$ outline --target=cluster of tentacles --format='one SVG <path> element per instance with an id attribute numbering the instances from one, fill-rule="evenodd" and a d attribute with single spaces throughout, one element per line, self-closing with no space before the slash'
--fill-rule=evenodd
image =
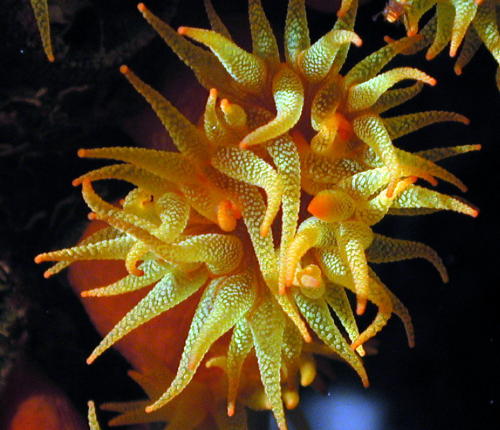
<path id="1" fill-rule="evenodd" d="M 466 190 L 461 181 L 434 162 L 479 148 L 473 145 L 433 149 L 414 154 L 394 147 L 393 140 L 431 123 L 447 121 L 469 122 L 457 113 L 433 111 L 383 118 L 383 113 L 417 95 L 424 84 L 435 85 L 435 80 L 419 70 L 407 67 L 381 71 L 393 57 L 422 40 L 411 36 L 389 44 L 364 59 L 344 74 L 339 74 L 351 43 L 360 46 L 362 41 L 353 31 L 357 5 L 355 0 L 327 34 L 311 45 L 303 0 L 289 0 L 284 36 L 285 60 L 280 58 L 277 42 L 259 0 L 249 0 L 249 16 L 253 47 L 252 54 L 238 47 L 208 1 L 204 2 L 213 30 L 182 27 L 177 32 L 154 16 L 142 3 L 138 9 L 181 60 L 190 67 L 209 94 L 200 127 L 190 122 L 171 104 L 124 65 L 120 71 L 153 108 L 173 140 L 178 152 L 119 147 L 79 150 L 79 157 L 114 159 L 122 162 L 94 170 L 76 179 L 73 185 L 82 185 L 83 198 L 91 210 L 91 217 L 109 224 L 74 247 L 37 255 L 36 262 L 57 261 L 46 273 L 47 278 L 80 260 L 122 260 L 129 274 L 115 283 L 86 291 L 83 296 L 100 297 L 122 294 L 155 284 L 148 294 L 108 333 L 86 361 L 91 362 L 134 329 L 202 290 L 176 374 L 160 393 L 153 382 L 149 391 L 153 401 L 140 403 L 134 414 L 159 413 L 158 418 L 168 403 L 186 389 L 213 343 L 227 332 L 229 341 L 223 353 L 204 364 L 223 368 L 227 376 L 227 413 L 235 416 L 230 428 L 245 428 L 244 410 L 236 407 L 236 401 L 254 407 L 257 392 L 262 394 L 259 406 L 271 408 L 281 430 L 286 429 L 284 407 L 293 408 L 298 404 L 298 381 L 307 386 L 315 376 L 312 354 L 336 355 L 344 360 L 358 373 L 365 387 L 369 383 L 361 359 L 364 343 L 382 329 L 394 312 L 406 326 L 409 344 L 414 344 L 410 314 L 367 264 L 415 258 L 429 259 L 446 282 L 446 271 L 436 253 L 424 244 L 377 235 L 371 228 L 387 214 L 411 215 L 449 209 L 476 217 L 478 211 L 464 201 L 415 184 L 420 178 L 433 185 L 440 179 Z M 118 205 L 106 202 L 95 192 L 91 182 L 118 178 L 135 186 Z M 363 314 L 369 301 L 378 308 L 374 321 L 360 333 L 346 291 L 356 295 L 356 314 Z M 242 391 L 242 371 L 255 356 L 261 380 Z M 196 428 L 191 411 L 179 428 Z M 390 89 L 402 80 L 418 81 L 409 87 Z M 307 220 L 301 209 L 309 199 Z M 188 41 L 186 37 L 204 45 L 208 51 Z M 147 379 L 135 376 L 147 388 Z"/>
<path id="2" fill-rule="evenodd" d="M 455 73 L 460 75 L 463 69 L 483 43 L 499 65 L 496 76 L 497 85 L 500 91 L 500 0 L 391 0 L 384 11 L 384 15 L 389 22 L 394 22 L 401 19 L 405 25 L 408 36 L 419 33 L 419 22 L 424 14 L 435 6 L 435 14 L 421 30 L 424 39 L 420 42 L 419 50 L 429 46 L 426 53 L 426 57 L 429 61 L 434 58 L 450 43 L 449 56 L 455 57 L 460 47 L 460 52 L 454 67 Z"/>

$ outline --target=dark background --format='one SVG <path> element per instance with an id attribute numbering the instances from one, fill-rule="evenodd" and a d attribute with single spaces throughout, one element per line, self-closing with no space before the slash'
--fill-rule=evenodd
<path id="1" fill-rule="evenodd" d="M 100 339 L 62 276 L 46 281 L 41 277 L 43 268 L 33 265 L 34 254 L 74 243 L 83 227 L 87 211 L 78 190 L 71 188 L 71 180 L 94 166 L 93 162 L 76 158 L 78 147 L 136 144 L 125 131 L 135 127 L 130 122 L 148 108 L 118 73 L 117 67 L 125 61 L 144 79 L 160 89 L 184 72 L 192 76 L 158 39 L 135 9 L 135 1 L 53 2 L 57 6 L 69 8 L 53 25 L 57 63 L 49 64 L 43 56 L 28 1 L 5 0 L 8 4 L 1 16 L 0 123 L 0 259 L 2 270 L 0 295 L 2 318 L 13 318 L 9 340 L 3 340 L 12 359 L 0 361 L 6 369 L 20 351 L 61 387 L 83 413 L 88 398 L 100 401 L 137 399 L 142 394 L 125 375 L 128 366 L 117 353 L 109 352 L 89 368 L 82 360 Z M 445 161 L 443 165 L 462 179 L 471 190 L 464 196 L 481 209 L 477 220 L 451 212 L 419 217 L 387 217 L 374 230 L 399 238 L 420 240 L 438 250 L 450 273 L 450 284 L 442 284 L 433 268 L 425 262 L 413 261 L 373 267 L 384 281 L 409 308 L 416 329 L 416 348 L 408 350 L 401 323 L 394 317 L 373 345 L 379 352 L 365 359 L 372 386 L 363 394 L 352 371 L 340 363 L 322 364 L 335 372 L 334 386 L 346 386 L 368 397 L 384 400 L 383 430 L 498 428 L 499 376 L 494 348 L 498 347 L 497 274 L 500 265 L 497 248 L 500 238 L 497 216 L 497 192 L 500 169 L 498 139 L 500 116 L 499 96 L 494 82 L 495 62 L 483 47 L 458 78 L 452 71 L 453 62 L 443 52 L 434 62 L 427 62 L 422 53 L 411 57 L 400 57 L 391 64 L 421 68 L 439 81 L 436 87 L 427 89 L 396 113 L 435 109 L 452 110 L 470 117 L 470 126 L 446 123 L 431 126 L 399 140 L 396 145 L 413 150 L 461 144 L 481 144 L 484 150 Z M 363 48 L 352 48 L 346 68 L 383 45 L 382 36 L 402 37 L 403 29 L 372 18 L 383 9 L 383 1 L 374 1 L 360 8 L 356 30 L 364 42 Z M 174 2 L 147 1 L 147 6 L 174 25 L 208 26 L 200 0 Z M 231 2 L 213 1 L 218 11 L 243 44 L 249 39 L 237 24 L 247 9 L 245 0 Z M 308 9 L 312 40 L 330 30 L 335 15 Z M 274 28 L 281 29 L 285 19 L 286 1 L 262 1 Z M 118 196 L 121 190 L 116 187 L 101 190 L 109 199 Z M 173 89 L 165 91 L 175 104 L 181 97 Z M 454 194 L 458 192 L 451 187 L 440 185 L 439 190 Z"/>

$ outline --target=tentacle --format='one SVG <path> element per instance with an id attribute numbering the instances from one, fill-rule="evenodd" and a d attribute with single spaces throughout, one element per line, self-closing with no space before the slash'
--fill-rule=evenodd
<path id="1" fill-rule="evenodd" d="M 455 112 L 439 111 L 431 111 L 421 112 L 382 119 L 391 139 L 395 139 L 410 133 L 434 123 L 450 121 L 463 123 L 463 124 L 467 125 L 471 122 L 464 116 Z"/>
<path id="2" fill-rule="evenodd" d="M 208 91 L 211 88 L 216 88 L 226 96 L 231 96 L 236 99 L 238 98 L 238 92 L 234 86 L 234 82 L 216 57 L 211 53 L 191 43 L 180 35 L 167 24 L 162 21 L 150 12 L 143 3 L 139 3 L 138 8 L 144 17 L 173 51 L 186 65 L 192 69 L 198 80 Z"/>
<path id="3" fill-rule="evenodd" d="M 323 299 L 311 299 L 303 295 L 297 291 L 294 295 L 296 301 L 302 313 L 313 330 L 323 342 L 351 366 L 359 375 L 365 388 L 369 385 L 368 378 L 362 362 L 352 349 L 350 348 L 345 339 L 335 324 L 332 318 L 328 307 Z"/>
<path id="4" fill-rule="evenodd" d="M 253 53 L 259 57 L 262 58 L 272 65 L 276 65 L 280 62 L 278 46 L 273 31 L 262 7 L 261 0 L 249 0 L 249 16 L 250 28 L 252 36 Z"/>
<path id="5" fill-rule="evenodd" d="M 289 0 L 285 25 L 284 40 L 286 61 L 291 64 L 295 64 L 299 54 L 310 46 L 309 29 L 308 27 L 304 0 Z"/>
<path id="6" fill-rule="evenodd" d="M 330 70 L 338 50 L 341 45 L 352 43 L 359 47 L 362 45 L 362 41 L 357 34 L 350 31 L 333 29 L 327 33 L 316 42 L 312 46 L 300 53 L 297 59 L 298 67 L 309 82 L 315 83 L 320 81 L 326 77 Z"/>
<path id="7" fill-rule="evenodd" d="M 151 106 L 171 137 L 178 150 L 188 158 L 200 161 L 206 159 L 209 149 L 208 143 L 198 128 L 188 120 L 166 99 L 158 92 L 138 78 L 127 66 L 121 66 L 120 71 L 134 87 L 146 100 Z"/>
<path id="8" fill-rule="evenodd" d="M 259 307 L 254 311 L 249 319 L 250 326 L 254 342 L 256 354 L 262 381 L 268 399 L 279 429 L 282 430 L 287 430 L 281 394 L 280 374 L 281 356 L 281 348 L 285 321 L 282 313 L 270 298 L 263 300 Z"/>
<path id="9" fill-rule="evenodd" d="M 485 0 L 478 8 L 473 21 L 473 25 L 477 33 L 485 45 L 500 66 L 500 35 L 497 20 L 497 12 L 494 0 Z"/>
<path id="10" fill-rule="evenodd" d="M 341 10 L 346 5 L 350 3 L 350 8 L 343 14 L 337 14 L 338 18 L 335 23 L 333 29 L 336 30 L 342 30 L 353 31 L 357 13 L 358 4 L 358 0 L 344 0 L 341 6 Z M 341 46 L 338 50 L 331 68 L 331 74 L 338 74 L 343 66 L 347 56 L 350 47 L 349 43 Z"/>
<path id="11" fill-rule="evenodd" d="M 150 285 L 162 278 L 169 272 L 171 271 L 171 268 L 158 264 L 155 260 L 148 260 L 141 264 L 138 268 L 145 274 L 141 276 L 128 275 L 113 283 L 105 286 L 83 291 L 81 294 L 82 297 L 100 297 L 117 295 L 135 291 Z"/>
<path id="12" fill-rule="evenodd" d="M 187 226 L 190 212 L 190 208 L 183 197 L 173 193 L 165 193 L 156 201 L 155 208 L 161 220 L 161 224 L 155 233 L 160 239 L 167 243 L 172 242 L 177 239 Z"/>
<path id="13" fill-rule="evenodd" d="M 481 149 L 481 145 L 476 144 L 474 145 L 463 145 L 450 147 L 434 148 L 433 149 L 416 152 L 415 155 L 426 159 L 433 162 L 439 161 L 443 159 L 473 151 L 477 151 Z"/>
<path id="14" fill-rule="evenodd" d="M 263 236 L 267 235 L 277 213 L 280 207 L 283 193 L 283 184 L 277 172 L 270 165 L 250 151 L 247 151 L 236 148 L 219 148 L 210 161 L 214 167 L 223 173 L 233 178 L 262 188 L 266 191 L 267 197 L 267 207 L 263 222 L 260 228 Z"/>
<path id="15" fill-rule="evenodd" d="M 220 34 L 229 40 L 232 40 L 231 36 L 227 28 L 222 21 L 218 15 L 214 8 L 211 0 L 204 0 L 204 4 L 205 10 L 209 20 L 212 30 Z"/>
<path id="16" fill-rule="evenodd" d="M 106 227 L 97 231 L 91 235 L 80 241 L 79 246 L 82 246 L 107 240 L 115 239 L 124 235 L 122 232 L 111 227 Z M 55 264 L 44 272 L 44 277 L 48 278 L 58 273 L 66 268 L 71 265 L 72 261 L 64 261 L 64 260 Z"/>
<path id="17" fill-rule="evenodd" d="M 422 16 L 431 8 L 436 4 L 436 0 L 412 0 L 411 5 L 406 11 L 405 18 L 406 16 L 407 36 L 415 36 L 418 32 L 418 24 Z"/>
<path id="18" fill-rule="evenodd" d="M 300 159 L 295 143 L 290 139 L 286 137 L 276 141 L 272 144 L 268 146 L 268 150 L 278 170 L 278 173 L 283 183 L 282 210 L 282 219 L 279 264 L 279 273 L 278 288 L 280 293 L 284 292 L 283 288 L 285 280 L 287 253 L 296 231 L 300 208 L 301 194 L 301 183 L 300 178 L 301 174 Z"/>
<path id="19" fill-rule="evenodd" d="M 212 280 L 205 289 L 195 312 L 185 343 L 184 349 L 180 360 L 177 373 L 167 390 L 156 400 L 145 408 L 146 413 L 150 413 L 156 411 L 166 404 L 181 392 L 191 380 L 195 373 L 196 369 L 191 369 L 189 365 L 191 354 L 191 350 L 197 339 L 199 334 L 203 328 L 206 320 L 209 316 L 213 306 L 217 298 L 217 293 L 219 288 L 225 281 L 227 277 L 220 277 Z"/>
<path id="20" fill-rule="evenodd" d="M 356 313 L 361 316 L 365 310 L 368 297 L 369 282 L 368 281 L 368 267 L 365 254 L 365 250 L 371 243 L 373 239 L 373 233 L 369 227 L 359 222 L 353 221 L 346 221 L 338 224 L 336 231 L 336 238 L 338 243 L 340 254 L 345 263 L 349 266 L 352 275 L 357 297 L 357 304 Z"/>
<path id="21" fill-rule="evenodd" d="M 410 86 L 404 88 L 398 89 L 389 90 L 382 94 L 377 101 L 372 107 L 371 110 L 375 113 L 379 114 L 400 105 L 416 96 L 416 95 L 420 93 L 423 88 L 424 84 L 418 80 L 416 83 Z"/>
<path id="22" fill-rule="evenodd" d="M 328 304 L 333 310 L 347 333 L 352 343 L 355 340 L 359 337 L 359 330 L 349 301 L 344 287 L 332 282 L 328 282 L 326 288 L 324 298 Z M 360 356 L 364 356 L 365 354 L 364 348 L 360 345 L 356 350 Z"/>
<path id="23" fill-rule="evenodd" d="M 336 160 L 332 160 L 321 155 L 310 152 L 305 158 L 302 164 L 304 173 L 309 178 L 317 182 L 331 184 L 336 184 L 345 179 L 363 170 L 362 166 L 354 160 L 343 158 Z"/>
<path id="24" fill-rule="evenodd" d="M 408 259 L 421 258 L 425 259 L 433 265 L 439 273 L 443 282 L 448 282 L 448 276 L 446 268 L 438 254 L 431 247 L 419 242 L 391 238 L 375 233 L 373 243 L 366 249 L 366 257 L 369 262 L 380 263 L 399 261 Z"/>
<path id="25" fill-rule="evenodd" d="M 275 118 L 270 121 L 266 124 L 254 130 L 250 133 L 241 141 L 240 146 L 242 148 L 262 143 L 278 137 L 287 132 L 297 123 L 301 116 L 304 100 L 304 89 L 300 77 L 287 66 L 283 64 L 273 78 L 272 87 L 272 91 L 277 113 Z"/>
<path id="26" fill-rule="evenodd" d="M 450 210 L 465 214 L 473 217 L 477 217 L 479 213 L 479 210 L 462 200 L 455 197 L 445 195 L 432 190 L 413 185 L 399 196 L 393 203 L 393 208 L 397 209 L 426 208 L 431 209 Z"/>
<path id="27" fill-rule="evenodd" d="M 345 87 L 348 88 L 352 86 L 369 80 L 375 77 L 390 60 L 400 53 L 406 50 L 416 42 L 419 38 L 407 38 L 409 37 L 390 43 L 366 57 L 349 70 L 345 77 Z"/>
<path id="28" fill-rule="evenodd" d="M 49 62 L 54 62 L 55 58 L 53 52 L 51 39 L 50 24 L 48 5 L 47 0 L 30 0 L 40 35 L 44 51 L 46 55 Z"/>
<path id="29" fill-rule="evenodd" d="M 476 53 L 481 46 L 482 42 L 476 31 L 473 27 L 470 27 L 466 35 L 458 57 L 455 63 L 454 67 L 454 71 L 456 75 L 461 75 L 463 69 L 469 62 Z"/>
<path id="30" fill-rule="evenodd" d="M 450 47 L 450 56 L 454 57 L 472 20 L 473 20 L 477 10 L 477 6 L 476 2 L 470 1 L 454 0 L 450 0 L 455 9 L 455 15 L 452 32 Z"/>
<path id="31" fill-rule="evenodd" d="M 182 35 L 187 36 L 194 40 L 207 46 L 217 57 L 225 69 L 238 84 L 247 91 L 253 94 L 259 94 L 264 87 L 267 77 L 267 69 L 264 61 L 255 55 L 249 53 L 240 48 L 233 42 L 222 35 L 213 31 L 189 27 L 179 27 L 178 32 Z"/>
<path id="32" fill-rule="evenodd" d="M 250 328 L 246 319 L 242 319 L 236 323 L 231 339 L 227 355 L 227 374 L 228 378 L 227 413 L 228 416 L 233 416 L 236 408 L 236 401 L 240 380 L 241 371 L 245 360 L 247 356 L 253 347 L 253 342 Z"/>
<path id="33" fill-rule="evenodd" d="M 437 19 L 436 34 L 432 43 L 426 53 L 426 59 L 431 60 L 437 56 L 445 47 L 449 42 L 451 38 L 454 18 L 455 14 L 454 8 L 452 4 L 447 2 L 436 2 L 436 13 Z"/>
<path id="34" fill-rule="evenodd" d="M 88 404 L 88 422 L 90 429 L 91 430 L 101 430 L 101 428 L 97 419 L 95 408 L 95 405 L 93 401 L 89 401 Z"/>
<path id="35" fill-rule="evenodd" d="M 93 351 L 87 359 L 87 364 L 91 364 L 94 360 L 110 347 L 133 330 L 185 300 L 199 289 L 207 281 L 207 275 L 205 271 L 199 271 L 191 276 L 186 276 L 179 274 L 167 273 L 145 297 L 120 320 Z"/>
<path id="36" fill-rule="evenodd" d="M 112 159 L 125 162 L 141 168 L 141 172 L 145 170 L 169 181 L 177 182 L 181 177 L 185 183 L 191 181 L 196 173 L 193 163 L 188 160 L 181 154 L 174 152 L 156 150 L 133 147 L 103 147 L 105 148 L 83 149 L 78 150 L 78 156 L 82 158 L 91 158 Z"/>
<path id="37" fill-rule="evenodd" d="M 228 277 L 219 285 L 217 295 L 209 315 L 204 321 L 203 326 L 198 334 L 197 338 L 192 344 L 188 366 L 190 370 L 195 370 L 210 347 L 217 339 L 229 330 L 248 312 L 255 301 L 256 294 L 255 281 L 250 272 L 239 273 Z"/>
<path id="38" fill-rule="evenodd" d="M 49 261 L 61 261 L 70 262 L 90 260 L 123 260 L 126 256 L 130 248 L 134 244 L 134 239 L 126 236 L 113 239 L 88 244 L 40 254 L 35 257 L 35 262 L 38 263 Z"/>
<path id="39" fill-rule="evenodd" d="M 143 169 L 129 164 L 114 164 L 90 171 L 73 180 L 71 185 L 76 186 L 81 185 L 85 180 L 92 181 L 111 179 L 122 180 L 130 183 L 155 195 L 160 195 L 168 191 L 174 190 L 176 187 L 162 178 Z"/>
<path id="40" fill-rule="evenodd" d="M 400 81 L 410 79 L 421 81 L 432 86 L 436 85 L 436 80 L 418 69 L 407 67 L 399 67 L 383 73 L 362 83 L 357 84 L 350 87 L 347 102 L 347 108 L 349 112 L 357 111 L 368 108 L 374 104 L 384 92 Z"/>

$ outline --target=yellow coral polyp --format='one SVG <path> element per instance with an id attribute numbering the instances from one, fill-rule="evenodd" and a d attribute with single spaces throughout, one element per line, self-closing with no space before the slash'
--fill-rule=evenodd
<path id="1" fill-rule="evenodd" d="M 479 149 L 473 145 L 411 153 L 395 147 L 393 140 L 430 124 L 443 121 L 468 122 L 467 118 L 451 112 L 431 111 L 386 118 L 385 112 L 418 94 L 424 84 L 435 85 L 436 81 L 422 71 L 408 67 L 382 70 L 393 57 L 412 48 L 422 38 L 408 37 L 386 45 L 341 75 L 350 44 L 361 45 L 361 39 L 353 32 L 357 1 L 346 1 L 331 31 L 311 45 L 303 0 L 289 0 L 284 36 L 286 61 L 280 58 L 277 42 L 259 0 L 248 1 L 253 52 L 245 51 L 234 43 L 209 1 L 205 3 L 213 30 L 182 27 L 177 32 L 154 16 L 142 2 L 137 8 L 171 48 L 189 66 L 209 93 L 201 125 L 192 124 L 168 101 L 125 66 L 120 69 L 127 80 L 147 100 L 170 135 L 178 151 L 173 152 L 117 147 L 79 150 L 79 157 L 113 159 L 121 163 L 94 170 L 76 179 L 93 217 L 109 225 L 72 248 L 39 254 L 35 262 L 58 261 L 46 274 L 48 278 L 78 260 L 122 260 L 129 274 L 111 285 L 99 286 L 81 294 L 85 297 L 112 296 L 154 285 L 147 295 L 109 332 L 86 360 L 90 363 L 134 329 L 179 304 L 198 291 L 202 292 L 176 373 L 168 387 L 151 386 L 142 375 L 135 376 L 152 398 L 137 405 L 136 417 L 148 415 L 168 421 L 172 419 L 171 400 L 181 397 L 185 407 L 203 396 L 183 396 L 213 343 L 229 332 L 227 351 L 205 364 L 222 368 L 227 376 L 227 410 L 234 428 L 245 429 L 244 410 L 236 405 L 271 409 L 281 430 L 287 429 L 284 407 L 293 408 L 299 403 L 298 384 L 309 385 L 316 375 L 312 353 L 338 356 L 351 365 L 366 387 L 369 381 L 360 356 L 364 355 L 363 344 L 381 330 L 394 312 L 403 321 L 411 347 L 415 341 L 409 312 L 368 265 L 422 257 L 434 265 L 445 282 L 448 276 L 439 256 L 427 245 L 378 235 L 372 227 L 388 214 L 416 214 L 447 209 L 476 217 L 478 211 L 463 200 L 415 184 L 420 178 L 436 185 L 438 178 L 465 190 L 461 180 L 434 163 L 440 159 Z M 118 179 L 131 183 L 134 187 L 117 206 L 106 202 L 93 190 L 92 181 Z M 356 314 L 363 314 L 369 301 L 378 308 L 374 321 L 360 333 L 346 291 L 356 295 Z M 261 382 L 242 389 L 242 373 L 248 356 L 256 357 Z M 201 408 L 196 421 L 176 417 L 176 425 L 191 430 L 208 412 Z M 299 215 L 306 194 L 314 196 L 308 207 L 311 217 L 305 219 Z M 128 409 L 114 404 L 114 410 L 125 412 L 119 423 L 127 423 Z M 413 86 L 390 89 L 405 80 L 417 81 Z M 228 418 L 216 416 L 220 429 L 227 428 Z M 184 36 L 206 46 L 208 50 L 189 42 Z"/>

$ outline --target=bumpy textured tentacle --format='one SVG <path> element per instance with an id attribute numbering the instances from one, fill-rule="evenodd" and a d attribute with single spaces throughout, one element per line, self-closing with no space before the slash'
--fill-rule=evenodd
<path id="1" fill-rule="evenodd" d="M 481 149 L 481 145 L 464 145 L 449 147 L 435 148 L 428 150 L 420 151 L 415 154 L 419 156 L 433 162 L 439 161 L 443 159 L 451 157 L 456 155 L 463 154 L 473 151 L 477 151 Z"/>
<path id="2" fill-rule="evenodd" d="M 179 151 L 187 157 L 197 160 L 203 160 L 209 148 L 206 139 L 194 125 L 189 122 L 174 106 L 159 93 L 141 80 L 126 66 L 123 66 L 119 69 L 139 93 L 142 94 L 147 101 L 151 106 L 172 138 Z"/>
<path id="3" fill-rule="evenodd" d="M 285 322 L 283 315 L 273 301 L 269 300 L 264 300 L 252 314 L 249 320 L 255 347 L 262 382 L 272 410 L 280 430 L 287 430 L 281 395 L 280 373 L 281 361 L 281 347 Z"/>
<path id="4" fill-rule="evenodd" d="M 359 330 L 349 301 L 345 289 L 341 286 L 335 283 L 329 282 L 325 291 L 324 299 L 333 310 L 353 343 L 359 336 Z M 365 352 L 363 347 L 359 346 L 356 350 L 360 356 L 364 356 Z"/>
<path id="5" fill-rule="evenodd" d="M 189 366 L 191 355 L 191 350 L 198 338 L 199 334 L 203 328 L 204 322 L 209 316 L 217 297 L 217 290 L 224 282 L 227 279 L 223 277 L 212 280 L 205 289 L 196 310 L 186 339 L 184 348 L 178 368 L 177 374 L 167 390 L 161 396 L 145 409 L 148 414 L 160 408 L 173 398 L 178 395 L 191 380 L 197 368 L 193 368 Z"/>
<path id="6" fill-rule="evenodd" d="M 236 400 L 240 381 L 240 377 L 244 361 L 253 347 L 253 343 L 250 328 L 246 319 L 242 319 L 235 325 L 228 350 L 226 366 L 228 379 L 227 412 L 229 416 L 233 416 L 236 408 Z"/>
<path id="7" fill-rule="evenodd" d="M 344 30 L 353 31 L 357 13 L 358 4 L 358 0 L 343 0 L 343 4 L 346 3 L 350 3 L 350 8 L 342 15 L 338 15 L 339 17 L 335 23 L 333 29 L 336 30 Z M 349 43 L 341 46 L 338 50 L 331 68 L 331 73 L 339 73 L 347 57 L 347 55 L 350 47 Z"/>
<path id="8" fill-rule="evenodd" d="M 178 30 L 179 34 L 187 36 L 207 46 L 217 57 L 223 66 L 235 81 L 239 85 L 250 93 L 257 94 L 262 90 L 266 82 L 267 76 L 267 69 L 264 61 L 257 56 L 249 53 L 240 48 L 230 40 L 219 34 L 213 31 L 188 27 L 180 27 Z"/>
<path id="9" fill-rule="evenodd" d="M 139 269 L 143 272 L 142 276 L 129 275 L 111 284 L 89 290 L 83 291 L 81 294 L 82 297 L 98 297 L 111 296 L 131 292 L 145 287 L 157 281 L 165 276 L 171 269 L 161 265 L 153 260 L 148 260 L 139 266 Z"/>
<path id="10" fill-rule="evenodd" d="M 263 59 L 273 66 L 279 63 L 279 49 L 273 31 L 262 7 L 261 0 L 249 0 L 249 14 L 250 28 L 252 36 L 253 52 L 254 54 Z"/>
<path id="11" fill-rule="evenodd" d="M 309 31 L 308 27 L 304 0 L 289 0 L 285 25 L 284 41 L 286 61 L 292 64 L 295 64 L 298 56 L 301 52 L 309 48 L 310 44 Z"/>
<path id="12" fill-rule="evenodd" d="M 106 148 L 84 149 L 78 150 L 78 156 L 84 158 L 93 158 L 112 159 L 121 161 L 132 164 L 142 169 L 141 172 L 146 171 L 154 174 L 157 176 L 168 180 L 177 182 L 180 177 L 185 181 L 189 182 L 195 174 L 194 165 L 179 153 L 132 147 L 104 147 Z"/>
<path id="13" fill-rule="evenodd" d="M 299 68 L 308 81 L 315 83 L 323 80 L 330 70 L 338 50 L 342 44 L 352 43 L 359 47 L 363 43 L 358 35 L 350 31 L 333 29 L 322 37 L 310 47 L 301 53 L 298 58 L 298 64 Z"/>
<path id="14" fill-rule="evenodd" d="M 77 178 L 72 181 L 72 186 L 79 186 L 85 181 L 94 181 L 108 179 L 113 179 L 126 181 L 144 190 L 147 190 L 150 194 L 161 195 L 167 191 L 174 190 L 175 186 L 167 182 L 158 176 L 138 167 L 128 164 L 117 164 L 103 167 L 86 173 Z"/>
<path id="15" fill-rule="evenodd" d="M 286 253 L 295 234 L 299 215 L 300 205 L 300 171 L 301 171 L 299 154 L 295 145 L 291 139 L 285 137 L 276 141 L 272 144 L 268 146 L 268 151 L 277 167 L 279 175 L 283 182 L 282 215 L 281 243 L 279 261 L 279 289 L 281 295 L 284 291 L 284 287 L 286 264 Z"/>
<path id="16" fill-rule="evenodd" d="M 267 210 L 261 228 L 261 235 L 267 235 L 271 225 L 280 207 L 283 191 L 283 184 L 277 172 L 270 165 L 250 151 L 247 151 L 236 148 L 220 148 L 214 155 L 211 161 L 212 165 L 220 171 L 235 179 L 263 188 L 266 192 L 267 196 Z"/>
<path id="17" fill-rule="evenodd" d="M 407 79 L 413 79 L 421 81 L 432 86 L 436 84 L 435 79 L 424 73 L 416 69 L 405 67 L 400 67 L 381 74 L 362 83 L 357 84 L 350 87 L 347 102 L 347 108 L 349 112 L 357 111 L 368 108 L 374 104 L 384 92 L 400 81 Z"/>
<path id="18" fill-rule="evenodd" d="M 466 202 L 454 197 L 448 196 L 432 190 L 413 185 L 396 198 L 393 204 L 393 208 L 400 209 L 422 208 L 448 210 L 459 212 L 470 216 L 475 217 L 479 214 L 479 211 Z"/>
<path id="19" fill-rule="evenodd" d="M 30 0 L 33 11 L 35 16 L 43 47 L 45 53 L 49 62 L 54 62 L 55 58 L 53 52 L 51 39 L 50 24 L 48 6 L 47 0 Z"/>
<path id="20" fill-rule="evenodd" d="M 500 66 L 500 35 L 498 27 L 499 26 L 497 16 L 496 8 L 494 0 L 484 0 L 478 8 L 473 23 L 474 27 L 477 33 L 487 48 L 491 53 Z"/>
<path id="21" fill-rule="evenodd" d="M 212 30 L 222 35 L 231 41 L 231 36 L 227 28 L 216 12 L 211 1 L 212 0 L 203 0 L 206 13 L 210 23 Z"/>
<path id="22" fill-rule="evenodd" d="M 207 273 L 204 271 L 199 271 L 191 277 L 178 274 L 168 273 L 156 285 L 134 308 L 125 315 L 102 340 L 87 359 L 87 363 L 90 364 L 99 356 L 110 347 L 133 330 L 150 320 L 178 304 L 197 291 L 207 281 Z"/>
<path id="23" fill-rule="evenodd" d="M 377 101 L 371 108 L 372 111 L 379 114 L 384 112 L 392 108 L 400 105 L 414 97 L 423 89 L 424 84 L 418 80 L 416 83 L 410 86 L 405 88 L 389 90 L 382 94 Z"/>
<path id="24" fill-rule="evenodd" d="M 463 69 L 469 62 L 479 49 L 481 45 L 481 39 L 474 28 L 469 28 L 468 32 L 454 66 L 454 71 L 457 75 L 461 75 Z"/>
<path id="25" fill-rule="evenodd" d="M 281 65 L 280 68 L 273 78 L 272 86 L 273 96 L 275 102 L 277 113 L 276 117 L 263 126 L 257 128 L 246 136 L 240 143 L 240 147 L 245 148 L 251 145 L 259 144 L 278 137 L 285 133 L 297 123 L 300 118 L 304 101 L 304 89 L 301 80 L 294 71 L 285 65 Z"/>
<path id="26" fill-rule="evenodd" d="M 445 2 L 437 2 L 436 7 L 436 14 L 437 20 L 436 33 L 433 41 L 426 53 L 426 59 L 430 60 L 437 56 L 445 47 L 450 42 L 453 26 L 453 22 L 455 14 L 453 6 L 449 3 Z"/>
<path id="27" fill-rule="evenodd" d="M 101 428 L 97 419 L 95 408 L 95 405 L 93 401 L 89 401 L 88 404 L 88 421 L 90 429 L 91 430 L 101 430 Z"/>
<path id="28" fill-rule="evenodd" d="M 449 53 L 451 57 L 454 57 L 462 41 L 467 30 L 477 11 L 477 3 L 473 1 L 450 0 L 455 9 L 455 16 L 453 24 L 451 40 Z"/>
<path id="29" fill-rule="evenodd" d="M 464 116 L 453 112 L 439 111 L 426 111 L 383 119 L 384 124 L 391 138 L 394 139 L 413 132 L 419 129 L 435 123 L 448 121 L 459 122 L 468 125 L 470 121 Z"/>
<path id="30" fill-rule="evenodd" d="M 329 347 L 350 365 L 359 375 L 365 387 L 369 385 L 367 375 L 361 360 L 349 346 L 335 324 L 326 303 L 323 299 L 312 299 L 305 296 L 298 291 L 294 296 L 302 313 L 311 327 L 324 343 Z"/>
<path id="31" fill-rule="evenodd" d="M 373 243 L 366 249 L 366 257 L 369 262 L 381 263 L 405 260 L 407 259 L 422 258 L 430 262 L 436 269 L 439 273 L 443 282 L 448 282 L 449 278 L 445 267 L 440 257 L 431 247 L 419 242 L 391 238 L 375 233 Z"/>
<path id="32" fill-rule="evenodd" d="M 406 15 L 406 20 L 407 32 L 408 36 L 413 36 L 417 34 L 418 30 L 418 24 L 420 19 L 429 9 L 435 5 L 436 0 L 412 0 L 411 7 L 407 10 Z"/>
<path id="33" fill-rule="evenodd" d="M 162 21 L 148 10 L 143 3 L 139 3 L 138 8 L 141 13 L 151 26 L 155 29 L 165 42 L 173 51 L 187 66 L 191 68 L 199 81 L 208 91 L 211 88 L 216 88 L 227 96 L 232 96 L 238 98 L 238 91 L 231 85 L 232 81 L 229 75 L 215 56 L 201 48 L 191 43 L 180 35 L 167 24 Z"/>

